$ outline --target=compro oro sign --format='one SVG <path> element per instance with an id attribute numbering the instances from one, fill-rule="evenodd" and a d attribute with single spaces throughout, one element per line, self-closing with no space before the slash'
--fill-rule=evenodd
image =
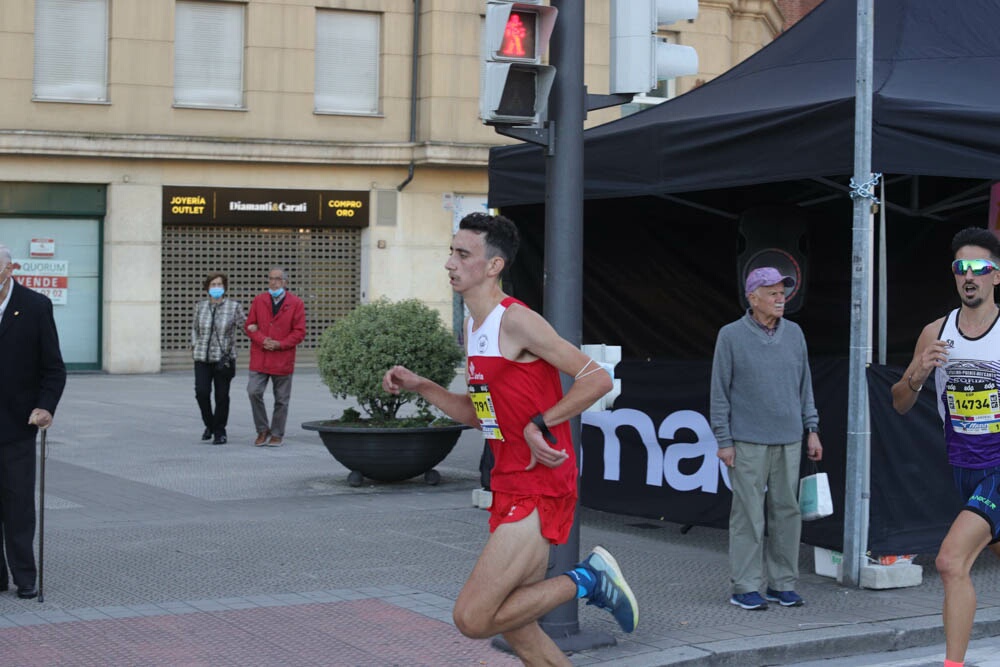
<path id="1" fill-rule="evenodd" d="M 212 188 L 195 186 L 163 186 L 162 220 L 165 224 L 230 225 L 261 227 L 275 226 L 284 227 L 367 227 L 369 223 L 369 191 L 361 191 Z"/>
<path id="2" fill-rule="evenodd" d="M 20 265 L 13 277 L 23 286 L 45 295 L 56 305 L 66 305 L 68 301 L 68 260 L 14 259 L 14 263 Z"/>

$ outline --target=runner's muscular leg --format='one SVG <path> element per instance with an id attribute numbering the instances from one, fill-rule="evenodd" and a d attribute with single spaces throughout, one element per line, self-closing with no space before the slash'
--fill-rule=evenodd
<path id="1" fill-rule="evenodd" d="M 491 534 L 455 605 L 454 617 L 456 625 L 465 635 L 472 637 L 488 637 L 498 633 L 507 633 L 525 626 L 561 604 L 576 597 L 576 586 L 567 576 L 544 580 L 549 554 L 549 542 L 541 535 L 538 513 L 536 509 L 526 518 L 518 522 L 502 524 Z"/>
<path id="2" fill-rule="evenodd" d="M 503 632 L 504 638 L 526 667 L 571 667 L 571 662 L 556 644 L 541 628 L 536 619 L 562 604 L 576 598 L 576 585 L 568 577 L 558 576 L 548 579 L 544 579 L 546 568 L 548 563 L 549 543 L 545 539 L 545 558 L 536 576 L 525 581 L 523 586 L 515 589 L 498 611 L 498 620 L 503 621 L 506 614 L 530 613 L 534 618 L 525 625 Z"/>
<path id="3" fill-rule="evenodd" d="M 571 667 L 572 663 L 551 638 L 541 628 L 536 620 L 520 628 L 503 633 L 503 636 L 518 657 L 526 667 Z"/>
<path id="4" fill-rule="evenodd" d="M 971 567 L 979 554 L 991 539 L 989 524 L 981 515 L 963 509 L 953 523 L 941 546 L 936 561 L 937 568 L 941 576 L 945 591 L 943 617 L 946 636 L 946 656 L 948 660 L 963 661 L 967 649 L 976 608 L 976 596 L 970 575 Z"/>

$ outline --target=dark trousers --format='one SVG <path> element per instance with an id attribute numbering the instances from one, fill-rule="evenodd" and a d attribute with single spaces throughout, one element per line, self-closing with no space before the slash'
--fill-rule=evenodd
<path id="1" fill-rule="evenodd" d="M 7 562 L 15 585 L 19 587 L 34 586 L 37 573 L 33 549 L 36 520 L 35 498 L 36 462 L 35 438 L 0 444 L 0 516 Z"/>
<path id="2" fill-rule="evenodd" d="M 255 427 L 258 433 L 269 432 L 272 436 L 283 437 L 285 432 L 293 375 L 270 375 L 250 370 L 248 374 L 248 392 Z M 264 392 L 270 379 L 274 395 L 274 410 L 269 426 L 264 397 Z"/>
<path id="3" fill-rule="evenodd" d="M 488 442 L 484 442 L 479 466 L 481 483 L 482 489 L 490 490 L 491 472 L 495 462 L 492 450 Z"/>
<path id="4" fill-rule="evenodd" d="M 204 426 L 217 436 L 225 435 L 230 406 L 230 385 L 235 373 L 235 367 L 231 365 L 229 370 L 216 370 L 216 363 L 195 361 L 194 366 L 196 399 L 199 406 Z M 213 413 L 211 397 L 213 386 L 215 394 L 215 409 Z"/>

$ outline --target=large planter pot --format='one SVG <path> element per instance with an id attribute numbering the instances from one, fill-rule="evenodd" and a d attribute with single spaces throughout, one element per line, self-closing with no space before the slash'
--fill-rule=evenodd
<path id="1" fill-rule="evenodd" d="M 426 482 L 433 485 L 440 481 L 440 474 L 433 468 L 451 452 L 462 431 L 468 427 L 462 424 L 438 426 L 400 428 L 372 428 L 344 426 L 334 420 L 304 422 L 301 428 L 318 432 L 324 445 L 333 457 L 351 471 L 348 480 L 351 486 L 361 486 L 364 477 L 385 482 L 400 481 L 423 475 Z"/>

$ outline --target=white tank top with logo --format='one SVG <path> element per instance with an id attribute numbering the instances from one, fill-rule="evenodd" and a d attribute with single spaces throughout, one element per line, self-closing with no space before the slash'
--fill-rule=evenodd
<path id="1" fill-rule="evenodd" d="M 946 364 L 936 370 L 935 381 L 939 412 L 943 421 L 949 461 L 954 466 L 978 469 L 1000 466 L 1000 328 L 996 322 L 980 337 L 973 339 L 966 337 L 958 328 L 959 309 L 955 309 L 946 318 L 938 339 L 947 342 L 949 356 Z"/>

